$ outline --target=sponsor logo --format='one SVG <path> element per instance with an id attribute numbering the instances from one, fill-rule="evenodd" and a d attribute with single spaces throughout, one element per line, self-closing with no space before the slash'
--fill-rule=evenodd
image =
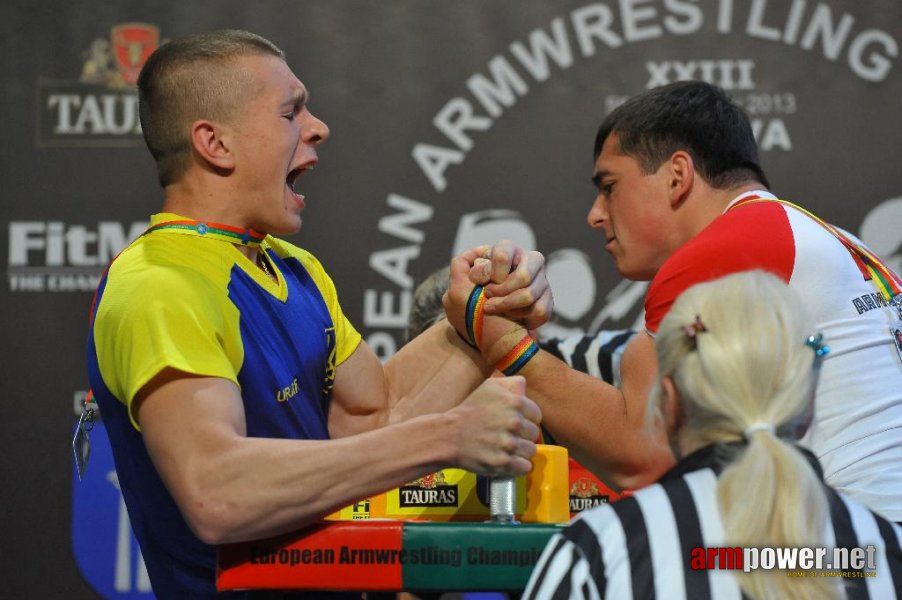
<path id="1" fill-rule="evenodd" d="M 352 505 L 352 511 L 351 520 L 365 520 L 370 518 L 371 512 L 371 499 L 365 499 Z"/>
<path id="2" fill-rule="evenodd" d="M 870 293 L 852 299 L 852 303 L 858 314 L 860 314 L 879 308 L 888 306 L 888 303 L 884 297 L 879 293 Z"/>
<path id="3" fill-rule="evenodd" d="M 91 459 L 81 481 L 73 467 L 73 485 L 71 523 L 73 553 L 80 572 L 97 593 L 107 599 L 138 599 L 153 598 L 150 582 L 144 561 L 129 522 L 126 506 L 120 491 L 109 441 L 102 422 L 96 422 L 90 433 Z M 76 401 L 85 397 L 85 392 L 76 392 Z"/>
<path id="4" fill-rule="evenodd" d="M 8 224 L 9 244 L 7 276 L 10 292 L 93 292 L 104 269 L 127 245 L 147 228 L 148 222 L 134 222 L 129 225 L 113 221 L 102 221 L 93 226 L 68 224 L 58 221 L 13 221 Z"/>
<path id="5" fill-rule="evenodd" d="M 444 507 L 458 507 L 458 486 L 447 484 L 443 472 L 438 472 L 426 475 L 406 485 L 399 488 L 399 508 Z"/>
<path id="6" fill-rule="evenodd" d="M 876 577 L 876 567 L 877 547 L 873 545 L 862 547 L 693 547 L 690 552 L 690 565 L 693 570 L 741 570 L 747 573 L 757 570 L 775 570 L 788 571 L 788 576 L 823 576 L 852 578 Z"/>
<path id="7" fill-rule="evenodd" d="M 290 385 L 286 386 L 277 392 L 276 397 L 278 403 L 285 402 L 290 399 L 294 397 L 299 391 L 298 379 L 296 376 L 292 381 Z"/>
<path id="8" fill-rule="evenodd" d="M 609 496 L 602 494 L 595 482 L 585 476 L 572 482 L 569 491 L 569 504 L 570 512 L 574 513 L 589 509 L 609 502 Z"/>
<path id="9" fill-rule="evenodd" d="M 325 397 L 330 397 L 334 384 L 336 369 L 336 357 L 337 353 L 335 327 L 329 327 L 324 330 L 327 353 L 327 363 L 323 381 L 322 392 Z"/>
<path id="10" fill-rule="evenodd" d="M 902 272 L 902 234 L 898 225 L 902 220 L 902 197 L 896 197 L 882 201 L 869 211 L 862 221 L 859 233 L 859 237 L 866 247 L 879 257 L 887 268 L 898 274 Z M 870 293 L 850 299 L 858 314 L 885 307 L 889 304 L 880 293 Z M 900 345 L 900 355 L 902 355 L 902 345 Z"/>
<path id="11" fill-rule="evenodd" d="M 451 246 L 444 231 L 458 223 L 458 240 L 469 232 L 482 231 L 477 243 L 489 243 L 501 238 L 512 239 L 529 248 L 536 248 L 532 226 L 551 239 L 557 208 L 542 214 L 505 208 L 531 206 L 521 198 L 485 199 L 493 190 L 459 184 L 452 202 L 445 198 L 453 174 L 461 180 L 484 167 L 467 159 L 494 144 L 489 138 L 511 135 L 508 113 L 520 124 L 530 94 L 582 64 L 602 59 L 606 69 L 618 52 L 640 43 L 649 57 L 653 41 L 715 34 L 747 39 L 751 43 L 791 46 L 828 60 L 866 83 L 885 82 L 893 69 L 899 53 L 899 43 L 889 32 L 862 27 L 853 15 L 823 4 L 804 11 L 804 3 L 795 3 L 787 15 L 764 1 L 740 8 L 728 3 L 702 6 L 689 3 L 671 3 L 661 7 L 626 8 L 617 11 L 603 3 L 590 4 L 559 15 L 508 43 L 498 44 L 505 49 L 487 58 L 482 68 L 461 80 L 459 92 L 437 107 L 430 132 L 412 144 L 409 155 L 419 173 L 418 197 L 388 192 L 386 214 L 377 221 L 380 241 L 368 260 L 375 279 L 363 292 L 363 323 L 367 342 L 383 360 L 396 352 L 405 327 L 416 282 L 411 267 L 420 256 L 428 233 L 430 243 Z M 644 88 L 687 79 L 705 80 L 723 87 L 747 110 L 761 153 L 782 156 L 794 152 L 793 127 L 807 110 L 791 79 L 779 77 L 779 89 L 760 81 L 764 65 L 748 57 L 704 56 L 671 59 L 664 44 L 658 58 L 621 64 L 635 68 L 631 84 L 627 72 L 604 78 L 618 87 L 598 96 L 599 104 L 608 112 Z M 589 259 L 571 246 L 572 235 L 557 242 L 544 238 L 538 246 L 551 260 L 547 270 L 555 293 L 558 332 L 543 328 L 542 334 L 561 335 L 570 330 L 641 325 L 641 300 L 647 284 L 632 281 L 616 287 L 599 302 L 595 292 L 604 268 L 595 254 Z M 435 253 L 421 278 L 445 263 L 444 253 Z M 524 173 L 545 168 L 547 164 L 521 165 Z M 535 138 L 516 140 L 533 144 Z"/>
<path id="12" fill-rule="evenodd" d="M 85 52 L 85 58 L 78 81 L 38 80 L 38 146 L 138 146 L 143 144 L 138 113 L 138 101 L 135 85 L 140 70 L 152 52 L 162 43 L 159 28 L 148 23 L 125 23 L 112 26 L 109 36 L 95 39 Z"/>

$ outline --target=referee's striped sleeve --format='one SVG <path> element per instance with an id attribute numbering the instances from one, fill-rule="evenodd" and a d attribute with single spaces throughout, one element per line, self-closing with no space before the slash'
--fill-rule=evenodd
<path id="1" fill-rule="evenodd" d="M 687 598 L 684 576 L 684 562 L 690 555 L 682 551 L 675 513 L 668 496 L 661 485 L 654 485 L 646 488 L 645 493 L 635 495 L 646 526 L 654 592 L 654 597 L 672 600 L 683 600 Z M 698 596 L 688 596 L 692 600 Z"/>
<path id="2" fill-rule="evenodd" d="M 709 467 L 689 473 L 683 476 L 699 519 L 699 530 L 704 548 L 720 547 L 725 545 L 725 536 L 716 493 L 717 477 Z M 702 572 L 706 578 L 711 598 L 727 600 L 739 600 L 744 597 L 734 573 L 728 570 L 709 569 Z"/>
<path id="3" fill-rule="evenodd" d="M 590 511 L 595 518 L 592 524 L 581 518 L 574 521 L 562 532 L 552 537 L 539 559 L 523 595 L 524 600 L 555 598 L 604 598 L 611 582 L 608 580 L 605 554 L 621 564 L 625 559 L 626 537 L 618 520 L 607 505 L 598 510 Z M 617 590 L 626 586 L 629 594 L 629 568 L 617 572 L 613 580 Z M 612 597 L 619 598 L 631 598 L 619 592 Z"/>
<path id="4" fill-rule="evenodd" d="M 839 544 L 841 533 L 837 531 L 837 546 L 853 548 L 874 548 L 876 568 L 874 577 L 861 577 L 853 579 L 854 585 L 847 585 L 846 589 L 850 597 L 857 597 L 873 599 L 890 599 L 896 597 L 901 588 L 899 578 L 902 574 L 902 557 L 899 552 L 897 532 L 900 530 L 884 519 L 875 514 L 858 502 L 846 496 L 840 496 L 843 506 L 832 512 L 831 516 L 839 512 L 842 526 L 848 526 L 854 537 Z M 838 525 L 834 521 L 834 529 Z"/>
<path id="5" fill-rule="evenodd" d="M 541 348 L 563 361 L 570 367 L 593 376 L 615 386 L 619 385 L 620 381 L 619 369 L 620 365 L 620 359 L 627 343 L 636 332 L 633 330 L 604 330 L 592 335 L 575 335 L 562 338 L 553 338 L 540 343 Z"/>
<path id="6" fill-rule="evenodd" d="M 887 567 L 891 586 L 893 590 L 902 590 L 902 527 L 894 524 L 885 519 L 877 518 L 877 526 L 884 544 L 884 557 L 887 563 Z"/>
<path id="7" fill-rule="evenodd" d="M 587 589 L 592 590 L 594 585 L 589 574 L 589 568 L 577 545 L 560 534 L 556 534 L 551 539 L 539 559 L 522 596 L 522 600 L 557 599 L 568 599 L 575 596 L 575 590 L 582 597 Z M 593 597 L 600 597 L 596 591 Z"/>
<path id="8" fill-rule="evenodd" d="M 837 546 L 849 548 L 860 547 L 856 531 L 848 505 L 841 496 L 835 495 L 834 500 L 831 504 L 831 517 Z M 848 600 L 868 600 L 869 596 L 867 584 L 863 578 L 854 577 L 843 575 L 844 585 Z"/>
<path id="9" fill-rule="evenodd" d="M 683 573 L 685 588 L 685 596 L 690 599 L 711 597 L 711 589 L 706 570 L 694 570 L 690 568 L 689 560 L 694 548 L 703 548 L 705 543 L 702 537 L 702 531 L 698 512 L 685 478 L 678 478 L 664 488 L 668 496 L 672 507 L 676 507 L 673 512 L 678 537 L 680 544 L 680 555 L 683 560 Z"/>

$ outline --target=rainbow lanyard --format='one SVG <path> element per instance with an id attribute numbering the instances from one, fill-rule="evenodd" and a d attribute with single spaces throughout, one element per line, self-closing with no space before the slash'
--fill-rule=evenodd
<path id="1" fill-rule="evenodd" d="M 250 247 L 258 247 L 267 235 L 251 229 L 243 229 L 224 224 L 184 219 L 164 222 L 150 227 L 141 235 L 145 235 L 162 230 L 178 230 L 232 243 L 236 243 Z"/>
<path id="2" fill-rule="evenodd" d="M 744 205 L 759 202 L 777 202 L 795 209 L 808 216 L 838 239 L 847 249 L 861 272 L 865 280 L 872 282 L 889 305 L 894 307 L 898 310 L 900 319 L 902 319 L 902 279 L 885 265 L 883 261 L 866 248 L 854 242 L 834 226 L 826 222 L 806 209 L 785 200 L 765 198 L 754 196 L 750 196 L 735 203 L 728 210 Z"/>
<path id="3" fill-rule="evenodd" d="M 164 222 L 150 227 L 143 232 L 142 236 L 158 231 L 165 230 L 179 231 L 184 233 L 203 236 L 222 241 L 241 244 L 250 247 L 258 247 L 267 235 L 251 229 L 243 229 L 223 224 L 183 219 Z M 89 323 L 93 324 L 94 314 L 96 308 L 97 294 L 95 290 L 89 316 Z M 100 278 L 104 278 L 118 255 L 111 260 Z"/>

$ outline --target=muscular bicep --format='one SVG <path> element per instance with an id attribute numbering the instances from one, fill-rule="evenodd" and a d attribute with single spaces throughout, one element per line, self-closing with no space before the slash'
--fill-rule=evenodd
<path id="1" fill-rule="evenodd" d="M 350 356 L 337 367 L 328 420 L 329 433 L 332 438 L 339 438 L 375 429 L 387 423 L 389 408 L 387 386 L 382 364 L 369 346 L 362 341 Z"/>
<path id="2" fill-rule="evenodd" d="M 205 501 L 204 490 L 211 488 L 223 474 L 217 463 L 247 434 L 243 404 L 238 388 L 233 382 L 220 378 L 191 376 L 179 371 L 166 369 L 141 389 L 135 399 L 134 413 L 141 430 L 147 450 L 162 480 L 190 524 L 192 511 Z"/>

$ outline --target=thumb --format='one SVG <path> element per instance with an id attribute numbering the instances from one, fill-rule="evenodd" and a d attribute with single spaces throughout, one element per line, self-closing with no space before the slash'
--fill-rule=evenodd
<path id="1" fill-rule="evenodd" d="M 477 285 L 485 285 L 491 283 L 492 264 L 490 260 L 483 258 L 477 258 L 474 264 L 469 271 L 469 278 L 471 282 Z"/>
<path id="2" fill-rule="evenodd" d="M 525 395 L 526 391 L 526 380 L 523 376 L 517 375 L 509 376 L 493 378 L 491 379 L 503 387 L 516 394 L 521 395 Z"/>

